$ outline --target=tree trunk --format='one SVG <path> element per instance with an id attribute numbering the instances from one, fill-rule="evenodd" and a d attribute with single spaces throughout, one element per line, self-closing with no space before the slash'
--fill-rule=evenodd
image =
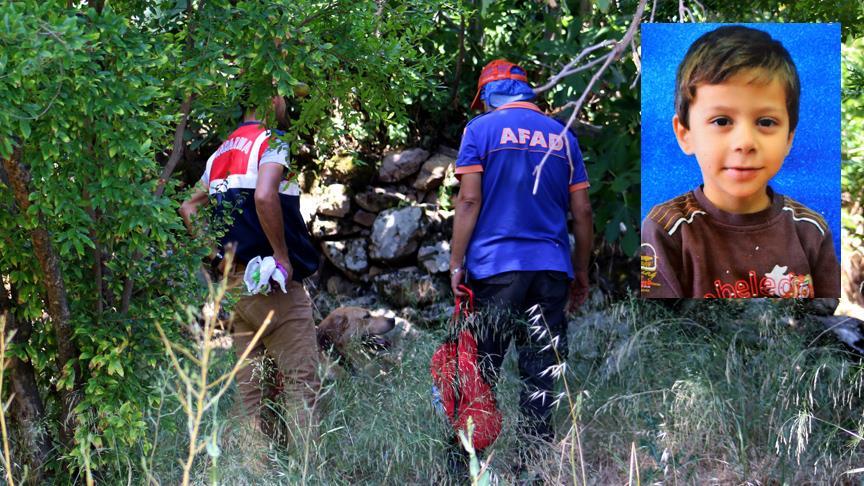
<path id="1" fill-rule="evenodd" d="M 464 15 L 460 15 L 459 36 L 459 51 L 455 68 L 453 83 L 451 87 L 451 96 L 449 105 L 452 110 L 456 110 L 458 107 L 458 89 L 461 79 L 463 64 L 465 56 L 465 42 L 466 24 Z"/>
<path id="2" fill-rule="evenodd" d="M 92 1 L 88 2 L 96 11 L 97 13 L 101 14 L 104 8 L 104 4 L 105 4 L 104 0 L 90 0 Z"/>
<path id="3" fill-rule="evenodd" d="M 48 232 L 40 217 L 36 226 L 30 233 L 36 257 L 39 263 L 48 300 L 48 311 L 56 337 L 58 349 L 57 364 L 60 371 L 64 370 L 67 364 L 77 356 L 77 350 L 73 342 L 70 312 L 64 283 L 58 257 L 52 246 Z M 20 162 L 22 152 L 21 147 L 16 147 L 11 157 L 2 161 L 20 214 L 26 214 L 30 206 L 29 170 Z M 67 447 L 72 445 L 74 430 L 73 410 L 75 403 L 73 390 L 63 390 L 62 395 L 60 433 L 61 440 Z M 80 371 L 76 365 L 72 369 L 77 379 L 80 379 Z"/>
<path id="4" fill-rule="evenodd" d="M 44 475 L 44 467 L 51 450 L 50 436 L 46 427 L 44 405 L 39 394 L 34 370 L 30 362 L 12 357 L 7 364 L 6 371 L 14 398 L 10 407 L 10 418 L 21 438 L 21 447 L 17 448 L 13 463 L 28 464 L 31 471 L 30 479 L 36 484 L 40 483 Z M 5 289 L 0 289 L 0 314 L 5 314 L 7 333 L 15 332 L 12 342 L 17 345 L 22 345 L 28 341 L 32 332 L 32 324 L 28 321 L 19 321 L 11 311 L 11 303 Z"/>

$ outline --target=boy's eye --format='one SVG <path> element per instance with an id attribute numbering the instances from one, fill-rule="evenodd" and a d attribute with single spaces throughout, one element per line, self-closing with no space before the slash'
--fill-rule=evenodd
<path id="1" fill-rule="evenodd" d="M 765 128 L 772 127 L 778 125 L 778 124 L 775 120 L 768 118 L 762 118 L 757 121 L 757 125 L 761 127 L 767 127 Z"/>
<path id="2" fill-rule="evenodd" d="M 731 120 L 728 118 L 722 117 L 712 119 L 710 123 L 718 126 L 723 127 L 731 125 Z"/>

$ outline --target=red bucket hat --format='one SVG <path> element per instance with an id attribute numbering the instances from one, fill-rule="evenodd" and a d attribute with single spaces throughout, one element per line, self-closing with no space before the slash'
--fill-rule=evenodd
<path id="1" fill-rule="evenodd" d="M 485 66 L 481 72 L 475 97 L 471 105 L 471 110 L 476 110 L 482 108 L 482 102 L 480 96 L 483 86 L 490 82 L 500 80 L 509 79 L 527 82 L 527 76 L 521 67 L 504 59 L 498 59 L 492 61 Z"/>

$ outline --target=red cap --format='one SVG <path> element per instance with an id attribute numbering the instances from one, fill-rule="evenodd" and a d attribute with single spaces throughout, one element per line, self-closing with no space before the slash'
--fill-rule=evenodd
<path id="1" fill-rule="evenodd" d="M 505 79 L 512 79 L 527 82 L 527 76 L 522 68 L 515 64 L 503 59 L 498 59 L 492 61 L 485 66 L 481 72 L 475 97 L 471 105 L 472 110 L 482 109 L 482 102 L 480 96 L 483 86 L 490 82 Z M 516 72 L 512 71 L 519 70 Z"/>

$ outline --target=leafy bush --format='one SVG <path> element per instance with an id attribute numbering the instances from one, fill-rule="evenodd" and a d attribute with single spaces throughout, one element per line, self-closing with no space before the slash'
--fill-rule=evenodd
<path id="1" fill-rule="evenodd" d="M 845 230 L 855 237 L 856 246 L 864 238 L 862 220 L 862 207 L 864 203 L 861 196 L 864 192 L 864 38 L 845 43 L 843 47 L 843 99 L 842 103 L 843 133 L 841 184 L 843 192 L 848 195 L 844 202 L 843 225 Z"/>
<path id="2" fill-rule="evenodd" d="M 12 173 L 0 176 L 0 267 L 5 301 L 14 297 L 17 322 L 35 323 L 33 335 L 10 351 L 32 367 L 50 422 L 63 424 L 49 434 L 61 443 L 55 468 L 99 468 L 124 458 L 126 450 L 139 444 L 149 452 L 145 410 L 159 404 L 153 384 L 160 375 L 165 356 L 155 325 L 174 322 L 188 304 L 202 303 L 204 291 L 195 272 L 215 240 L 212 234 L 191 243 L 176 213 L 183 192 L 158 162 L 171 146 L 172 133 L 190 120 L 205 133 L 224 135 L 236 122 L 236 102 L 258 106 L 274 94 L 290 96 L 299 106 L 299 115 L 289 128 L 289 137 L 308 137 L 323 150 L 350 137 L 362 140 L 393 124 L 407 123 L 403 97 L 419 89 L 437 58 L 421 54 L 416 45 L 431 27 L 429 23 L 412 21 L 412 16 L 429 17 L 439 8 L 437 2 L 289 2 L 273 3 L 222 1 L 180 2 L 121 2 L 67 9 L 64 2 L 17 2 L 0 5 L 0 64 L 4 73 L 0 93 L 0 156 L 13 168 L 23 168 L 26 209 L 14 196 Z M 60 262 L 47 276 L 36 255 L 34 232 L 47 231 L 50 250 Z M 48 316 L 47 291 L 53 288 L 66 295 L 69 309 Z M 313 95 L 303 99 L 295 89 L 304 83 Z M 171 341 L 181 339 L 177 328 L 165 327 Z M 61 338 L 57 330 L 66 326 L 71 336 Z M 64 437 L 64 428 L 74 429 L 74 437 Z"/>

